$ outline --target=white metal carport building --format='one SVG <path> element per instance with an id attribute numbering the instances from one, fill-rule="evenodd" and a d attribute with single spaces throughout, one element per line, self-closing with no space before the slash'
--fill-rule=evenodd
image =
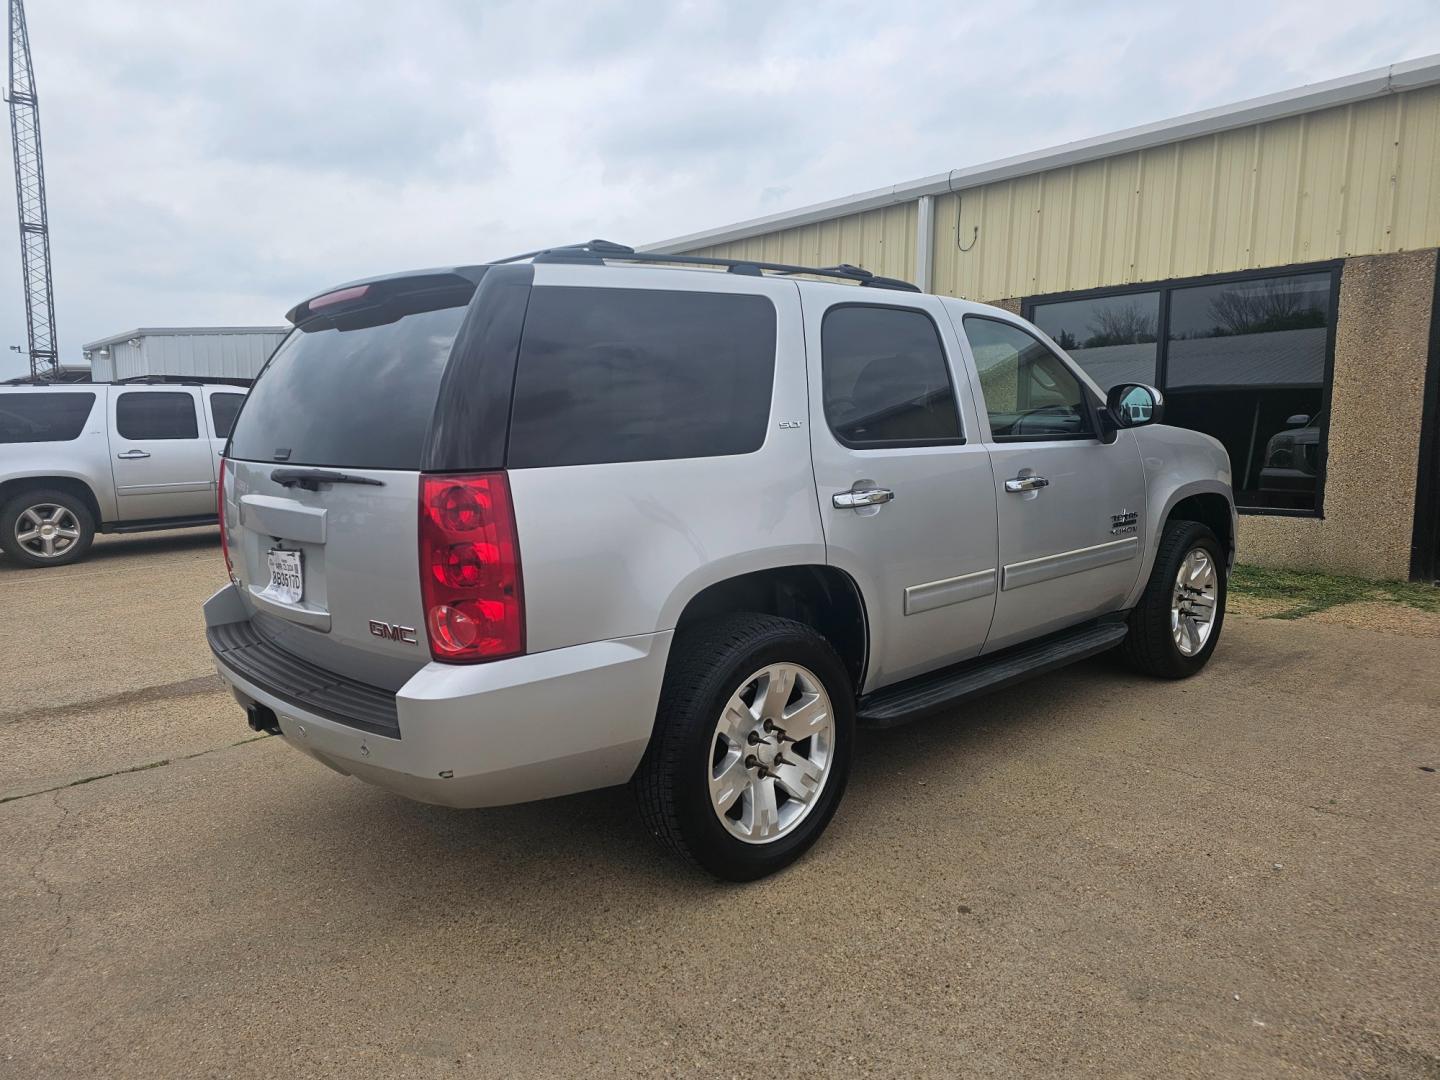
<path id="1" fill-rule="evenodd" d="M 147 376 L 165 376 L 247 382 L 253 380 L 290 327 L 264 327 L 138 328 L 83 345 L 84 353 L 91 365 L 92 381 L 109 382 Z"/>

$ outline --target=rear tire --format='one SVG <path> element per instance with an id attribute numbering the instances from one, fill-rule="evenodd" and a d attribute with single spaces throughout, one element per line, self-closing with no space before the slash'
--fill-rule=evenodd
<path id="1" fill-rule="evenodd" d="M 824 638 L 804 624 L 768 615 L 738 614 L 700 624 L 678 635 L 670 655 L 651 742 L 632 782 L 642 818 L 658 841 L 720 879 L 746 882 L 774 873 L 799 858 L 819 837 L 836 811 L 848 778 L 854 731 L 854 691 L 844 665 Z"/>
<path id="2" fill-rule="evenodd" d="M 77 561 L 89 551 L 95 535 L 95 523 L 90 511 L 81 500 L 65 492 L 46 489 L 24 491 L 10 500 L 0 511 L 0 545 L 9 557 L 22 566 L 33 568 L 62 565 Z"/>
<path id="3" fill-rule="evenodd" d="M 1133 669 L 1152 676 L 1175 679 L 1193 676 L 1205 666 L 1217 645 L 1224 620 L 1227 580 L 1225 555 L 1213 531 L 1201 523 L 1171 519 L 1163 530 L 1147 587 L 1129 618 L 1129 632 L 1119 648 L 1122 656 Z"/>

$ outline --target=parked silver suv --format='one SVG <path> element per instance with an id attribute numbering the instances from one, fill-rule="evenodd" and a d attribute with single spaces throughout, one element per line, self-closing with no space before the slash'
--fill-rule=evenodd
<path id="1" fill-rule="evenodd" d="M 828 270 L 664 256 L 663 262 L 599 241 L 494 263 L 352 283 L 298 305 L 288 316 L 295 328 L 257 381 L 232 432 L 222 476 L 223 531 L 232 581 L 205 605 L 206 629 L 219 667 L 258 730 L 271 730 L 330 767 L 415 799 L 459 807 L 505 804 L 630 782 L 654 835 L 721 878 L 752 879 L 787 865 L 815 841 L 841 801 L 859 723 L 884 726 L 935 713 L 957 714 L 976 695 L 1115 647 L 1143 672 L 1181 678 L 1203 668 L 1219 637 L 1236 530 L 1227 453 L 1213 438 L 1160 425 L 1160 393 L 1134 384 L 1103 394 L 1045 335 L 1007 311 L 928 294 L 847 266 Z"/>
<path id="2" fill-rule="evenodd" d="M 246 390 L 233 384 L 159 383 L 0 385 L 0 546 L 9 557 L 27 568 L 72 563 L 86 554 L 97 532 L 125 532 L 215 524 L 218 458 Z"/>

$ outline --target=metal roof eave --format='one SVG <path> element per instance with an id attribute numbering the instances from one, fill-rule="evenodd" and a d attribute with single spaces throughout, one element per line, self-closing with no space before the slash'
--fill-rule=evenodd
<path id="1" fill-rule="evenodd" d="M 944 194 L 1122 154 L 1325 109 L 1440 83 L 1440 53 L 1165 120 L 927 177 L 641 246 L 637 250 L 663 254 L 682 252 L 912 201 L 923 196 Z"/>

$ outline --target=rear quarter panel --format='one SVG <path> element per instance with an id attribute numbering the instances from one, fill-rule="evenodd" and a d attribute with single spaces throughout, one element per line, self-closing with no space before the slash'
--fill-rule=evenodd
<path id="1" fill-rule="evenodd" d="M 521 551 L 528 651 L 534 652 L 673 628 L 691 597 L 710 584 L 750 571 L 786 565 L 825 563 L 825 549 L 809 456 L 807 390 L 803 333 L 795 283 L 735 276 L 613 267 L 605 270 L 605 286 L 723 289 L 768 295 L 776 306 L 777 354 L 771 402 L 758 404 L 770 412 L 766 438 L 759 450 L 744 455 L 511 470 L 509 474 Z M 536 269 L 536 285 L 595 284 L 596 277 L 558 265 Z M 780 421 L 802 423 L 781 429 Z"/>

